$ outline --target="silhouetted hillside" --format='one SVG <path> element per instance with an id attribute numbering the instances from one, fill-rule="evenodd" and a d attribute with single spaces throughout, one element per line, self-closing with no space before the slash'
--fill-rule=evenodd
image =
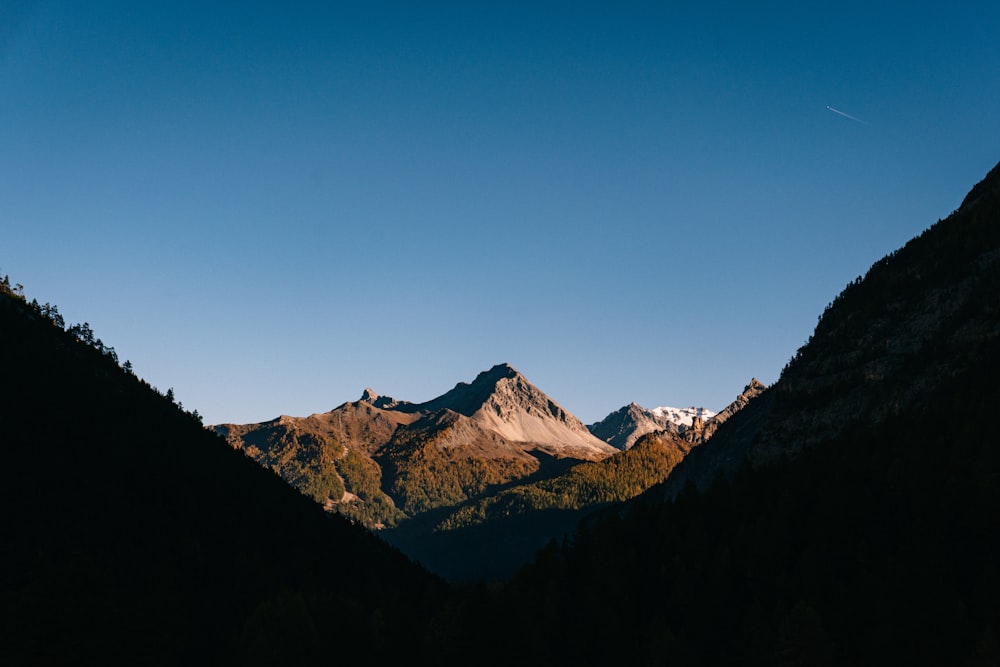
<path id="1" fill-rule="evenodd" d="M 934 389 L 979 362 L 982 354 L 992 349 L 1000 333 L 1000 165 L 970 192 L 960 208 L 945 220 L 936 223 L 901 248 L 875 263 L 863 278 L 854 279 L 827 307 L 809 341 L 792 358 L 778 382 L 758 401 L 735 416 L 712 438 L 712 447 L 701 447 L 690 455 L 666 484 L 666 495 L 675 495 L 689 480 L 704 488 L 720 473 L 732 476 L 746 459 L 755 467 L 790 456 L 856 425 L 874 425 L 927 404 Z"/>
<path id="2" fill-rule="evenodd" d="M 584 524 L 570 544 L 554 544 L 503 588 L 474 590 L 451 610 L 454 664 L 474 649 L 496 664 L 576 665 L 585 664 L 756 665 L 996 665 L 1000 660 L 1000 534 L 1000 456 L 993 410 L 1000 396 L 1000 166 L 972 192 L 961 209 L 873 267 L 865 279 L 854 282 L 827 310 L 815 332 L 776 385 L 752 401 L 679 465 L 704 472 L 669 500 L 650 493 L 624 513 L 607 513 Z M 502 636 L 489 630 L 503 624 Z"/>
<path id="3" fill-rule="evenodd" d="M 5 283 L 0 290 L 0 444 L 4 460 L 0 493 L 0 661 L 5 664 L 108 663 L 312 664 L 336 655 L 343 659 L 385 660 L 396 647 L 418 640 L 420 629 L 413 623 L 441 593 L 438 583 L 374 537 L 340 517 L 324 515 L 320 507 L 201 427 L 199 420 L 119 366 L 114 355 L 85 324 L 63 331 L 57 309 L 27 303 Z"/>

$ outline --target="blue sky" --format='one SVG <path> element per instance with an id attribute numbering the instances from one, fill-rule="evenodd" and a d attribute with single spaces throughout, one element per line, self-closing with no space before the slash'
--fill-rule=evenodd
<path id="1" fill-rule="evenodd" d="M 322 411 L 359 397 L 364 387 L 412 401 L 427 400 L 505 360 L 585 422 L 592 422 L 625 404 L 724 407 L 752 376 L 772 383 L 838 291 L 875 261 L 957 207 L 964 195 L 1000 158 L 1000 5 L 994 2 L 918 3 L 712 3 L 240 3 L 0 2 L 0 271 L 25 285 L 28 296 L 55 303 L 69 322 L 86 322 L 145 378 L 214 422 L 247 422 Z"/>

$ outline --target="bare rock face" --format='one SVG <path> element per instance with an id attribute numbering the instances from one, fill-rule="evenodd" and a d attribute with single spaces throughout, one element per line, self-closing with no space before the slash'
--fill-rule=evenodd
<path id="1" fill-rule="evenodd" d="M 366 388 L 358 401 L 343 404 L 330 412 L 303 417 L 283 417 L 265 423 L 244 425 L 223 424 L 212 428 L 229 442 L 330 508 L 347 514 L 371 527 L 389 526 L 409 516 L 439 507 L 450 506 L 486 492 L 491 488 L 535 474 L 553 461 L 600 461 L 618 450 L 593 436 L 584 425 L 508 364 L 500 364 L 478 375 L 472 383 L 460 383 L 438 398 L 419 404 L 401 401 Z"/>
<path id="2" fill-rule="evenodd" d="M 664 430 L 669 427 L 669 423 L 665 418 L 655 416 L 652 412 L 633 402 L 612 413 L 602 420 L 588 426 L 592 434 L 622 451 L 630 449 L 642 435 L 656 431 Z"/>
<path id="3" fill-rule="evenodd" d="M 736 399 L 718 414 L 704 408 L 678 408 L 662 407 L 647 409 L 633 402 L 611 414 L 603 420 L 588 426 L 591 433 L 620 450 L 630 449 L 641 437 L 649 433 L 662 432 L 680 437 L 690 443 L 701 444 L 713 435 L 720 425 L 741 409 L 754 397 L 766 388 L 754 377 Z"/>
<path id="4" fill-rule="evenodd" d="M 359 401 L 361 403 L 367 403 L 381 409 L 399 409 L 406 405 L 406 402 L 401 402 L 389 396 L 381 396 L 376 393 L 370 388 L 366 388 L 363 393 Z"/>
<path id="5" fill-rule="evenodd" d="M 713 436 L 720 426 L 748 405 L 750 401 L 765 391 L 768 387 L 753 377 L 731 404 L 705 422 L 703 426 L 697 433 L 696 439 L 700 442 L 704 442 Z"/>
<path id="6" fill-rule="evenodd" d="M 510 442 L 530 443 L 528 448 L 541 450 L 550 455 L 560 458 L 567 457 L 588 460 L 601 460 L 617 451 L 592 435 L 578 418 L 569 413 L 528 381 L 510 366 L 504 364 L 476 378 L 491 388 L 482 404 L 471 414 L 472 418 Z M 473 394 L 481 395 L 481 389 Z M 501 375 L 494 381 L 497 372 Z"/>

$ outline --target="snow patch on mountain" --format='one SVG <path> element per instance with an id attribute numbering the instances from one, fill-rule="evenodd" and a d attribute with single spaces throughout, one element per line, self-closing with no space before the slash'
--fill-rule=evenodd
<path id="1" fill-rule="evenodd" d="M 691 427 L 696 417 L 706 422 L 718 413 L 703 407 L 696 407 L 678 408 L 666 406 L 661 406 L 648 410 L 654 415 L 665 418 L 669 421 L 680 426 Z"/>

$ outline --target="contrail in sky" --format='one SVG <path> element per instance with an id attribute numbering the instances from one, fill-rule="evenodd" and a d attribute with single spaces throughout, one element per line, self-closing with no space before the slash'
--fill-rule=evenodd
<path id="1" fill-rule="evenodd" d="M 827 104 L 826 108 L 831 111 L 837 114 L 867 126 L 871 126 L 871 124 L 863 120 L 851 115 L 836 109 L 828 105 Z"/>

